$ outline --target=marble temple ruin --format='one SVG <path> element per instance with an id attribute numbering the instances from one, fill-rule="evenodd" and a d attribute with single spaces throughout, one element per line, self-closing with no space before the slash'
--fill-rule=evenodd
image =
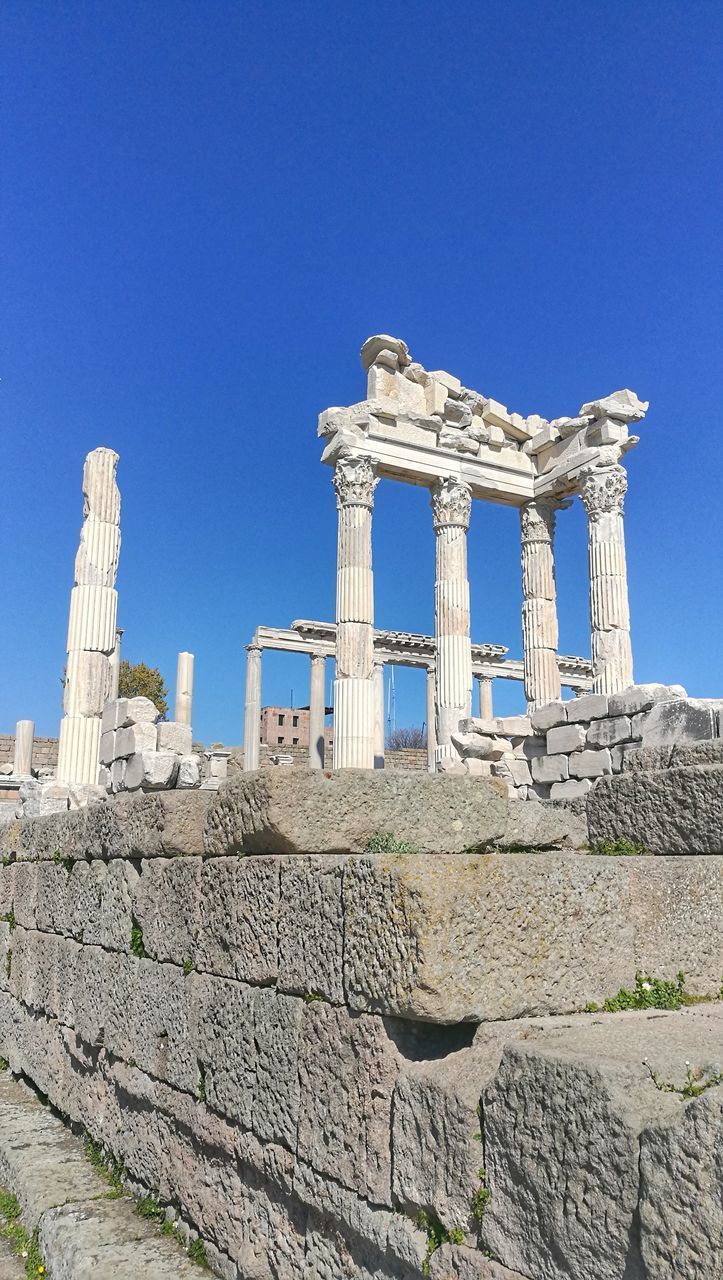
<path id="1" fill-rule="evenodd" d="M 556 515 L 579 495 L 588 517 L 592 682 L 594 692 L 613 694 L 633 683 L 623 519 L 627 475 L 619 460 L 639 441 L 629 428 L 644 417 L 648 405 L 627 389 L 582 405 L 577 415 L 549 421 L 536 414 L 523 417 L 443 371 L 429 372 L 411 358 L 404 341 L 379 334 L 365 341 L 360 355 L 367 374 L 367 399 L 351 406 L 329 408 L 320 415 L 318 433 L 325 441 L 322 460 L 333 468 L 338 514 L 334 768 L 374 767 L 374 633 L 371 537 L 374 491 L 382 478 L 429 488 L 436 544 L 435 611 L 435 709 L 437 766 L 456 757 L 451 736 L 471 711 L 472 677 L 467 546 L 473 498 L 514 506 L 520 510 L 523 600 L 522 623 L 525 696 L 530 710 L 559 699 L 561 689 L 554 567 L 554 534 Z"/>

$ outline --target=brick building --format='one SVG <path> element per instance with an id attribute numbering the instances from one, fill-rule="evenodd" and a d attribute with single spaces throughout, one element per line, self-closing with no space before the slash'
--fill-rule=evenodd
<path id="1" fill-rule="evenodd" d="M 274 750 L 296 747 L 309 749 L 309 730 L 310 710 L 308 706 L 300 708 L 269 706 L 261 709 L 260 743 Z M 330 726 L 325 727 L 325 739 L 329 741 L 331 732 Z M 327 716 L 332 714 L 332 708 L 328 707 L 324 710 Z"/>

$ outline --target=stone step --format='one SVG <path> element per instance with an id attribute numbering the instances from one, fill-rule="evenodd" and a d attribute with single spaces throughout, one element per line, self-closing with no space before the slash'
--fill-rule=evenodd
<path id="1" fill-rule="evenodd" d="M 33 1091 L 6 1072 L 0 1075 L 0 1183 L 17 1198 L 21 1209 L 21 1222 L 31 1238 L 36 1229 L 48 1280 L 136 1280 L 140 1276 L 163 1280 L 200 1280 L 204 1270 L 187 1258 L 179 1242 L 161 1235 L 153 1224 L 137 1215 L 133 1200 L 126 1194 L 117 1198 L 85 1156 L 82 1140 L 72 1135 L 50 1109 L 42 1105 Z M 9 1248 L 0 1253 L 0 1280 L 22 1280 L 26 1269 Z"/>

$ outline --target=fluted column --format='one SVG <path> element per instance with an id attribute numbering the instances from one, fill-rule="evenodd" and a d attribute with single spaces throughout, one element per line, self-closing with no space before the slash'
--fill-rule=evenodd
<path id="1" fill-rule="evenodd" d="M 436 547 L 435 604 L 436 673 L 436 760 L 438 765 L 446 758 L 455 759 L 455 752 L 451 742 L 451 734 L 457 731 L 460 721 L 471 714 L 472 671 L 470 627 L 469 588 L 467 569 L 467 534 L 471 512 L 471 491 L 469 486 L 452 478 L 436 481 L 432 489 L 432 502 Z"/>
<path id="2" fill-rule="evenodd" d="M 312 652 L 311 656 L 310 689 L 309 733 L 309 767 L 323 769 L 324 765 L 325 727 L 325 655 Z"/>
<path id="3" fill-rule="evenodd" d="M 385 764 L 385 700 L 384 677 L 384 662 L 375 661 L 374 666 L 375 698 L 374 743 L 374 765 L 376 769 L 384 768 Z"/>
<path id="4" fill-rule="evenodd" d="M 192 726 L 192 706 L 194 671 L 194 655 L 189 652 L 183 651 L 178 653 L 174 719 L 178 722 L 188 726 Z"/>
<path id="5" fill-rule="evenodd" d="M 478 714 L 481 719 L 490 720 L 494 718 L 492 689 L 492 677 L 477 674 L 476 678 L 478 689 Z"/>
<path id="6" fill-rule="evenodd" d="M 30 720 L 21 720 L 16 723 L 13 774 L 28 777 L 31 773 L 34 737 L 34 722 Z"/>
<path id="7" fill-rule="evenodd" d="M 246 681 L 244 726 L 244 771 L 249 772 L 259 768 L 260 756 L 261 698 L 262 669 L 261 665 L 262 651 L 259 645 L 252 644 L 247 647 Z"/>
<path id="8" fill-rule="evenodd" d="M 615 464 L 588 471 L 583 481 L 580 495 L 588 517 L 588 556 L 590 583 L 591 652 L 593 667 L 593 691 L 615 694 L 633 683 L 633 672 L 623 515 L 624 496 L 627 490 L 627 473 L 621 465 Z"/>
<path id="9" fill-rule="evenodd" d="M 346 457 L 337 462 L 334 475 L 338 514 L 336 639 L 336 677 L 334 687 L 334 737 L 333 768 L 374 768 L 375 687 L 373 676 L 373 585 L 371 539 L 371 526 L 374 491 L 378 482 L 372 460 L 366 457 Z"/>
<path id="10" fill-rule="evenodd" d="M 98 779 L 100 731 L 103 706 L 113 690 L 113 656 L 116 645 L 117 594 L 115 584 L 120 545 L 120 495 L 115 479 L 118 455 L 110 449 L 98 448 L 86 456 L 83 475 L 84 518 L 75 565 L 75 584 L 71 592 L 64 699 L 64 717 L 61 721 L 57 781 L 73 784 L 96 784 Z"/>
<path id="11" fill-rule="evenodd" d="M 529 709 L 534 709 L 560 698 L 561 688 L 557 658 L 558 628 L 553 543 L 557 504 L 553 502 L 530 501 L 521 508 L 521 549 L 523 600 L 522 619 L 524 676 L 525 694 Z"/>
<path id="12" fill-rule="evenodd" d="M 436 679 L 434 666 L 430 665 L 426 671 L 426 695 L 427 767 L 429 772 L 434 773 L 436 769 L 436 733 L 435 728 L 436 706 Z"/>

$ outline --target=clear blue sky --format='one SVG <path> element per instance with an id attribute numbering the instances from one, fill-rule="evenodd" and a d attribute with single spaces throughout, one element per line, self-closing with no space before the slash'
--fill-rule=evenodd
<path id="1" fill-rule="evenodd" d="M 720 300 L 721 5 L 703 0 L 607 0 L 605 4 L 519 0 L 405 4 L 205 0 L 5 1 L 2 7 L 2 384 L 3 444 L 0 465 L 0 730 L 34 717 L 39 734 L 57 733 L 69 593 L 81 514 L 81 470 L 86 451 L 103 444 L 119 452 L 123 541 L 118 586 L 126 656 L 162 667 L 172 688 L 178 649 L 196 652 L 195 735 L 203 740 L 241 741 L 244 645 L 258 623 L 286 625 L 296 616 L 333 618 L 336 520 L 329 470 L 318 463 L 317 412 L 364 397 L 358 349 L 369 333 L 403 336 L 415 357 L 524 413 L 573 414 L 584 401 L 627 385 L 652 402 L 639 447 L 628 459 L 627 532 L 636 677 L 681 682 L 698 696 L 723 694 Z M 432 628 L 433 536 L 425 493 L 386 483 L 378 488 L 374 535 L 377 624 L 404 629 Z M 474 636 L 521 649 L 519 542 L 516 513 L 475 503 L 469 549 Z M 558 581 L 562 651 L 589 653 L 584 515 L 579 503 L 559 520 Z M 271 656 L 265 665 L 264 701 L 307 700 L 306 661 Z M 397 678 L 397 723 L 423 719 L 423 677 L 411 672 Z M 497 684 L 500 709 L 517 708 L 521 689 Z"/>

